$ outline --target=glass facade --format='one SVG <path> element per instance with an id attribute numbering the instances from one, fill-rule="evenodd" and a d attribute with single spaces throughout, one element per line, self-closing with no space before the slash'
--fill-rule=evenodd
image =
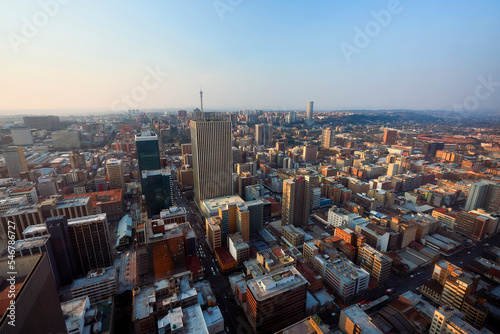
<path id="1" fill-rule="evenodd" d="M 159 215 L 162 210 L 170 208 L 173 204 L 172 195 L 172 189 L 171 174 L 169 171 L 157 170 L 155 171 L 144 171 L 142 174 L 142 194 L 144 195 L 146 202 L 148 217 L 151 217 L 155 215 Z"/>
<path id="2" fill-rule="evenodd" d="M 139 166 L 140 171 L 157 170 L 161 168 L 160 163 L 158 136 L 148 136 L 146 137 L 136 137 L 136 145 L 137 155 Z"/>

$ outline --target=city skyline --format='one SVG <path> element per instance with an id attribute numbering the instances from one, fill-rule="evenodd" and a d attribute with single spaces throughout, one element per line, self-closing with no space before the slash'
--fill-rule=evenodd
<path id="1" fill-rule="evenodd" d="M 308 100 L 315 101 L 315 111 L 365 109 L 446 110 L 497 110 L 500 103 L 500 66 L 496 60 L 500 55 L 500 46 L 492 42 L 500 37 L 500 24 L 495 16 L 500 8 L 498 2 L 458 3 L 449 1 L 433 4 L 404 1 L 384 1 L 356 3 L 319 1 L 312 4 L 299 4 L 235 1 L 200 2 L 198 6 L 170 1 L 122 6 L 112 2 L 107 6 L 98 6 L 93 2 L 82 4 L 53 0 L 37 4 L 10 4 L 9 16 L 3 17 L 1 48 L 4 57 L 0 87 L 5 96 L 0 107 L 0 115 L 8 115 L 12 110 L 32 113 L 85 110 L 117 111 L 130 109 L 199 108 L 198 91 L 202 86 L 206 110 L 264 109 L 269 110 L 306 110 Z"/>

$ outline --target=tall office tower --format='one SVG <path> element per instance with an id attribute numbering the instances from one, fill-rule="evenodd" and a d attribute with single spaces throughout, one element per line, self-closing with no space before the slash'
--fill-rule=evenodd
<path id="1" fill-rule="evenodd" d="M 286 147 L 286 140 L 284 139 L 278 139 L 276 145 L 276 150 L 279 152 L 284 152 Z"/>
<path id="2" fill-rule="evenodd" d="M 334 146 L 335 146 L 335 135 L 334 131 L 330 128 L 327 128 L 322 130 L 322 147 L 328 149 Z"/>
<path id="3" fill-rule="evenodd" d="M 307 107 L 307 118 L 306 122 L 309 124 L 311 124 L 313 120 L 313 106 L 314 102 L 313 101 L 309 101 Z"/>
<path id="4" fill-rule="evenodd" d="M 465 209 L 467 211 L 471 211 L 481 207 L 485 198 L 485 195 L 488 189 L 488 185 L 484 183 L 480 182 L 475 182 L 477 183 L 472 184 L 467 199 L 464 210 Z"/>
<path id="5" fill-rule="evenodd" d="M 316 145 L 305 145 L 303 149 L 303 158 L 304 162 L 314 162 L 317 160 L 317 156 L 318 148 Z"/>
<path id="6" fill-rule="evenodd" d="M 247 318 L 255 333 L 274 333 L 281 329 L 301 320 L 305 317 L 305 311 L 308 282 L 294 267 L 288 267 L 251 280 L 247 281 Z"/>
<path id="7" fill-rule="evenodd" d="M 271 124 L 256 124 L 255 127 L 255 140 L 256 146 L 271 146 L 272 141 L 273 137 L 273 128 Z"/>
<path id="8" fill-rule="evenodd" d="M 213 252 L 216 248 L 221 247 L 222 243 L 222 222 L 220 217 L 216 216 L 215 217 L 211 217 L 206 219 L 206 232 L 208 244 L 210 247 Z"/>
<path id="9" fill-rule="evenodd" d="M 383 142 L 385 144 L 391 145 L 396 143 L 397 137 L 397 130 L 389 129 L 385 129 L 384 133 Z"/>
<path id="10" fill-rule="evenodd" d="M 8 173 L 9 177 L 18 178 L 20 177 L 20 173 L 28 171 L 28 167 L 23 150 L 21 146 L 10 146 L 3 150 L 3 154 L 7 168 Z"/>
<path id="11" fill-rule="evenodd" d="M 173 204 L 173 193 L 171 173 L 170 170 L 153 170 L 147 171 L 142 171 L 142 178 L 141 182 L 142 188 L 142 193 L 145 198 L 147 208 L 148 218 L 159 214 L 162 210 L 170 208 Z"/>
<path id="12" fill-rule="evenodd" d="M 141 136 L 135 136 L 137 155 L 139 166 L 140 172 L 147 170 L 157 170 L 161 168 L 160 164 L 160 160 L 158 138 L 156 135 L 145 135 Z"/>
<path id="13" fill-rule="evenodd" d="M 24 257 L 15 258 L 15 282 L 10 280 L 7 274 L 10 259 L 0 260 L 0 268 L 2 268 L 2 275 L 0 278 L 1 301 L 0 306 L 0 333 L 4 334 L 41 333 L 67 333 L 65 322 L 49 261 L 48 255 L 43 253 Z M 9 296 L 10 292 L 15 286 L 15 299 Z M 14 309 L 14 321 L 9 315 L 12 309 Z M 9 304 L 11 300 L 16 302 L 14 305 Z"/>
<path id="14" fill-rule="evenodd" d="M 456 271 L 451 274 L 446 278 L 443 290 L 441 297 L 441 303 L 454 307 L 460 310 L 466 297 L 467 296 L 475 292 L 479 278 L 480 277 L 475 278 L 472 274 L 467 273 L 467 274 L 461 271 Z"/>
<path id="15" fill-rule="evenodd" d="M 200 207 L 201 201 L 207 199 L 232 195 L 233 191 L 232 174 L 233 170 L 232 155 L 232 145 L 231 122 L 214 113 L 203 113 L 204 118 L 195 119 L 190 122 L 191 132 L 191 142 L 192 146 L 195 201 Z"/>
<path id="16" fill-rule="evenodd" d="M 74 150 L 69 156 L 71 167 L 71 168 L 76 169 L 85 169 L 86 167 L 85 156 L 78 150 Z"/>
<path id="17" fill-rule="evenodd" d="M 399 165 L 395 163 L 391 163 L 388 165 L 387 176 L 393 176 L 398 175 L 399 171 Z"/>
<path id="18" fill-rule="evenodd" d="M 13 144 L 17 146 L 28 145 L 33 145 L 33 138 L 30 127 L 25 126 L 22 126 L 18 127 L 11 127 L 10 129 L 12 137 L 13 143 Z"/>
<path id="19" fill-rule="evenodd" d="M 297 115 L 296 111 L 290 111 L 285 117 L 286 122 L 289 123 L 295 123 L 297 120 Z"/>
<path id="20" fill-rule="evenodd" d="M 305 178 L 305 205 L 304 209 L 305 213 L 305 220 L 308 221 L 311 209 L 313 208 L 314 200 L 314 198 L 313 189 L 319 186 L 320 181 L 319 180 L 319 176 L 315 175 L 306 175 Z"/>
<path id="21" fill-rule="evenodd" d="M 86 275 L 90 270 L 108 267 L 113 264 L 109 241 L 110 239 L 106 214 L 99 214 L 80 218 L 68 219 L 68 230 L 75 266 L 75 271 L 77 275 Z"/>
<path id="22" fill-rule="evenodd" d="M 487 192 L 486 192 L 483 204 L 483 208 L 488 212 L 495 213 L 500 213 L 500 182 L 491 181 L 489 180 L 485 180 L 487 181 L 482 181 L 482 182 L 487 184 L 488 186 Z"/>
<path id="23" fill-rule="evenodd" d="M 292 179 L 283 180 L 283 189 L 282 212 L 282 224 L 285 225 L 292 224 L 297 227 L 303 227 L 307 226 L 306 210 L 304 210 L 306 181 L 303 177 Z"/>
<path id="24" fill-rule="evenodd" d="M 76 276 L 74 258 L 72 252 L 71 244 L 69 234 L 67 219 L 65 216 L 50 217 L 45 221 L 46 229 L 50 236 L 50 242 L 52 246 L 53 253 L 56 266 L 56 282 L 58 286 L 63 286 L 71 284 L 73 280 Z"/>
<path id="25" fill-rule="evenodd" d="M 111 189 L 125 189 L 124 167 L 122 160 L 114 159 L 109 159 L 106 164 L 106 168 L 107 172 L 109 187 Z"/>
<path id="26" fill-rule="evenodd" d="M 178 117 L 181 118 L 186 118 L 187 116 L 187 111 L 185 110 L 178 110 Z"/>

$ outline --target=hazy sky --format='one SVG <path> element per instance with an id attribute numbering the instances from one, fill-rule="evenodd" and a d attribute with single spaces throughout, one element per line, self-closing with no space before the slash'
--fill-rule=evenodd
<path id="1" fill-rule="evenodd" d="M 419 109 L 451 109 L 456 105 L 464 105 L 471 109 L 500 109 L 500 0 L 473 1 L 359 1 L 337 0 L 312 1 L 272 0 L 220 0 L 74 1 L 64 0 L 14 1 L 1 0 L 0 29 L 0 110 L 53 110 L 66 109 L 192 108 L 198 106 L 200 85 L 204 92 L 204 107 L 212 109 L 305 109 L 309 99 L 315 101 L 315 110 L 404 108 Z"/>

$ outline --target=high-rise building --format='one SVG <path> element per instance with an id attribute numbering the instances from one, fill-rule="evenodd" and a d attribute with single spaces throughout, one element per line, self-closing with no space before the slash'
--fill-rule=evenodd
<path id="1" fill-rule="evenodd" d="M 397 130 L 389 129 L 385 129 L 384 133 L 383 142 L 385 144 L 391 145 L 396 144 L 397 136 Z"/>
<path id="2" fill-rule="evenodd" d="M 125 188 L 124 168 L 122 160 L 114 159 L 109 159 L 106 163 L 106 167 L 108 179 L 109 187 L 111 189 L 120 189 L 124 190 Z"/>
<path id="3" fill-rule="evenodd" d="M 193 159 L 193 172 L 195 200 L 199 206 L 202 200 L 232 195 L 233 191 L 232 172 L 233 172 L 232 155 L 232 145 L 231 122 L 218 117 L 215 113 L 203 113 L 204 118 L 199 118 L 191 121 L 191 139 Z"/>
<path id="4" fill-rule="evenodd" d="M 392 263 L 392 259 L 368 245 L 364 244 L 359 250 L 361 261 L 361 267 L 371 274 L 376 280 L 380 283 L 384 282 L 389 279 L 391 273 Z"/>
<path id="5" fill-rule="evenodd" d="M 490 218 L 474 213 L 468 212 L 458 212 L 456 217 L 455 226 L 455 231 L 467 236 L 472 239 L 477 240 L 482 240 L 488 232 L 489 228 Z"/>
<path id="6" fill-rule="evenodd" d="M 307 175 L 304 177 L 305 181 L 305 208 L 304 206 L 305 213 L 304 213 L 306 221 L 309 219 L 310 213 L 314 206 L 314 191 L 319 184 L 320 182 L 319 180 L 319 176 L 315 175 Z"/>
<path id="7" fill-rule="evenodd" d="M 486 193 L 488 189 L 488 185 L 484 183 L 480 182 L 475 182 L 477 183 L 472 184 L 470 188 L 469 195 L 468 194 L 467 199 L 464 210 L 465 209 L 467 211 L 471 211 L 481 207 L 485 198 Z"/>
<path id="8" fill-rule="evenodd" d="M 487 181 L 482 181 L 482 182 L 487 184 L 488 186 L 487 192 L 486 192 L 484 200 L 483 205 L 482 205 L 485 210 L 492 213 L 500 213 L 500 182 L 491 181 L 489 180 L 485 180 Z"/>
<path id="9" fill-rule="evenodd" d="M 333 129 L 329 128 L 326 128 L 322 130 L 322 147 L 328 149 L 334 146 L 335 144 L 335 134 Z"/>
<path id="10" fill-rule="evenodd" d="M 214 250 L 219 247 L 221 247 L 222 241 L 222 223 L 221 218 L 217 216 L 218 217 L 211 217 L 206 219 L 206 233 L 208 241 L 208 243 L 211 249 Z"/>
<path id="11" fill-rule="evenodd" d="M 271 145 L 273 138 L 273 128 L 271 124 L 256 124 L 255 127 L 255 142 L 256 146 L 271 146 Z"/>
<path id="12" fill-rule="evenodd" d="M 5 161 L 9 177 L 18 178 L 20 177 L 20 173 L 28 171 L 28 167 L 23 150 L 21 146 L 10 146 L 3 150 L 3 154 Z"/>
<path id="13" fill-rule="evenodd" d="M 147 170 L 157 170 L 161 168 L 160 163 L 159 148 L 158 137 L 155 135 L 145 135 L 141 136 L 135 136 L 137 155 L 137 159 L 139 164 L 139 168 L 140 172 Z"/>
<path id="14" fill-rule="evenodd" d="M 69 233 L 67 219 L 65 216 L 60 216 L 56 217 L 51 217 L 46 220 L 45 224 L 47 231 L 50 235 L 50 243 L 51 243 L 56 270 L 56 282 L 63 286 L 71 284 L 76 275 L 74 259 L 71 246 L 71 242 L 69 237 Z"/>
<path id="15" fill-rule="evenodd" d="M 307 120 L 306 120 L 308 124 L 311 124 L 313 120 L 313 107 L 314 103 L 313 101 L 309 101 L 307 107 Z"/>
<path id="16" fill-rule="evenodd" d="M 240 234 L 244 242 L 248 242 L 249 241 L 250 233 L 250 213 L 247 206 L 243 203 L 237 206 L 236 218 L 237 230 Z"/>
<path id="17" fill-rule="evenodd" d="M 307 163 L 308 162 L 312 162 L 316 161 L 317 157 L 318 147 L 315 145 L 305 145 L 303 149 L 303 161 Z"/>
<path id="18" fill-rule="evenodd" d="M 112 265 L 112 258 L 109 241 L 110 239 L 106 214 L 100 214 L 79 218 L 70 219 L 67 221 L 69 237 L 71 243 L 71 247 L 75 265 L 75 271 L 77 275 L 86 275 L 90 270 L 108 267 Z"/>
<path id="19" fill-rule="evenodd" d="M 0 304 L 0 333 L 5 334 L 40 333 L 67 333 L 64 317 L 61 308 L 57 290 L 47 254 L 42 254 L 44 253 L 15 259 L 15 270 L 16 272 L 14 280 L 10 280 L 8 276 L 4 274 L 12 271 L 9 267 L 9 258 L 0 262 L 0 271 L 2 275 L 0 283 L 0 290 L 2 301 Z M 11 287 L 15 287 L 15 299 L 9 296 Z M 14 318 L 8 316 L 13 308 Z M 13 306 L 10 301 L 16 301 Z"/>
<path id="20" fill-rule="evenodd" d="M 394 176 L 398 174 L 399 174 L 399 165 L 395 163 L 391 163 L 388 165 L 387 176 Z"/>
<path id="21" fill-rule="evenodd" d="M 423 154 L 426 156 L 430 157 L 434 157 L 435 156 L 437 151 L 445 149 L 444 148 L 444 142 L 427 142 L 429 143 L 425 143 L 423 149 Z"/>
<path id="22" fill-rule="evenodd" d="M 19 146 L 29 145 L 33 145 L 33 138 L 30 127 L 25 126 L 21 126 L 17 127 L 11 127 L 10 129 L 12 137 L 13 143 L 14 145 Z"/>
<path id="23" fill-rule="evenodd" d="M 299 177 L 294 179 L 288 179 L 283 181 L 283 189 L 282 212 L 282 224 L 285 225 L 292 224 L 297 227 L 303 227 L 307 225 L 307 220 L 306 213 L 304 209 L 306 184 L 304 177 Z"/>
<path id="24" fill-rule="evenodd" d="M 171 173 L 170 170 L 144 170 L 142 173 L 142 178 L 141 182 L 142 188 L 142 193 L 145 199 L 147 208 L 148 217 L 152 217 L 154 215 L 158 215 L 162 210 L 170 208 L 173 204 L 173 193 Z"/>
<path id="25" fill-rule="evenodd" d="M 305 311 L 308 281 L 293 267 L 289 267 L 275 271 L 267 275 L 252 279 L 247 282 L 247 318 L 255 333 L 274 333 L 279 330 L 301 320 L 305 317 Z"/>
<path id="26" fill-rule="evenodd" d="M 441 306 L 443 307 L 436 308 L 434 314 L 429 331 L 429 334 L 451 333 L 456 334 L 480 334 L 481 332 L 469 324 L 465 322 L 463 314 L 456 309 L 452 307 L 448 306 Z"/>

